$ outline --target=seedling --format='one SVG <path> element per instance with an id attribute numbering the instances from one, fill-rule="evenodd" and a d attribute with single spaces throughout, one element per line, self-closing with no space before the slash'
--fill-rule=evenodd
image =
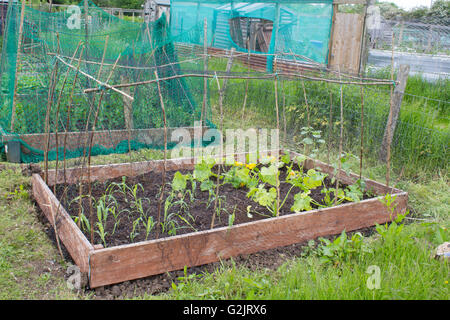
<path id="1" fill-rule="evenodd" d="M 155 222 L 152 216 L 149 216 L 147 219 L 141 220 L 145 228 L 145 240 L 147 240 L 151 231 L 152 231 L 156 224 L 156 220 Z"/>
<path id="2" fill-rule="evenodd" d="M 302 138 L 301 143 L 303 144 L 304 148 L 304 154 L 307 155 L 312 158 L 316 157 L 320 145 L 325 143 L 325 140 L 323 140 L 321 134 L 321 130 L 315 130 L 314 128 L 310 127 L 302 127 L 300 134 L 301 138 Z M 310 152 L 311 149 L 311 154 Z"/>
<path id="3" fill-rule="evenodd" d="M 133 221 L 132 228 L 132 230 L 130 234 L 130 239 L 133 243 L 135 238 L 135 237 L 139 235 L 138 228 L 141 221 L 141 217 L 140 217 Z"/>

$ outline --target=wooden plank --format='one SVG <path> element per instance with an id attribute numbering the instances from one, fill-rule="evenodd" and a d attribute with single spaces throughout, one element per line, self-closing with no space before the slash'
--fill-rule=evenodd
<path id="1" fill-rule="evenodd" d="M 130 177 L 152 172 L 160 172 L 163 168 L 163 160 L 155 160 L 153 161 L 149 161 L 103 165 L 91 166 L 90 179 L 92 181 L 104 181 L 124 176 Z M 66 183 L 72 184 L 81 181 L 87 181 L 87 168 L 71 168 L 66 170 Z M 170 171 L 184 169 L 193 169 L 194 167 L 193 158 L 185 158 L 181 159 L 167 160 L 167 171 Z M 62 171 L 58 170 L 58 176 L 55 178 L 55 170 L 49 170 L 48 185 L 52 187 L 55 183 L 58 184 L 64 183 L 64 176 Z"/>
<path id="2" fill-rule="evenodd" d="M 363 29 L 363 16 L 359 14 L 346 13 L 336 12 L 332 38 L 333 39 L 330 63 L 330 67 L 337 70 L 338 66 L 340 67 L 340 71 L 353 74 L 358 74 L 360 65 L 361 48 Z"/>
<path id="3" fill-rule="evenodd" d="M 147 161 L 115 164 L 91 166 L 91 182 L 96 181 L 104 181 L 115 178 L 125 176 L 130 177 L 152 172 L 158 172 L 162 171 L 164 160 L 153 160 Z M 55 177 L 57 171 L 53 169 L 48 171 L 48 185 L 60 184 L 65 182 L 70 184 L 79 182 L 80 181 L 87 181 L 87 169 L 78 167 L 74 168 L 66 169 L 66 179 L 64 179 L 64 173 L 59 169 L 57 175 L 59 176 Z M 187 158 L 167 159 L 166 167 L 166 171 L 183 170 L 183 169 L 192 170 L 195 164 L 195 158 Z M 233 155 L 235 159 L 244 158 L 247 153 L 237 153 Z M 279 150 L 267 151 L 268 156 L 273 152 L 279 152 Z M 226 154 L 222 157 L 226 158 Z"/>
<path id="4" fill-rule="evenodd" d="M 36 174 L 33 174 L 32 179 L 32 186 L 33 196 L 44 213 L 49 222 L 54 226 L 54 218 L 56 215 L 56 227 L 60 239 L 71 256 L 80 269 L 81 272 L 89 272 L 89 253 L 95 249 L 92 246 L 74 222 L 61 204 L 45 183 L 40 175 Z"/>
<path id="5" fill-rule="evenodd" d="M 90 255 L 90 286 L 93 288 L 104 285 L 111 284 L 184 268 L 210 263 L 241 254 L 247 254 L 278 247 L 285 246 L 322 236 L 338 234 L 344 230 L 351 231 L 387 222 L 391 220 L 388 210 L 384 206 L 378 199 L 372 199 L 354 203 L 334 207 L 262 220 L 233 226 L 198 232 L 190 234 L 97 250 Z M 407 193 L 399 193 L 396 199 L 398 213 L 406 210 Z"/>

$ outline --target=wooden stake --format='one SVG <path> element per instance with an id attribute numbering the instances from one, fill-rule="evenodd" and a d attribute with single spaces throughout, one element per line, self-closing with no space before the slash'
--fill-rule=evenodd
<path id="1" fill-rule="evenodd" d="M 332 91 L 329 92 L 330 99 L 329 118 L 329 122 L 328 141 L 328 147 L 327 160 L 328 164 L 332 163 L 330 161 L 331 143 L 331 137 L 333 124 L 332 119 L 333 106 L 333 102 Z"/>
<path id="2" fill-rule="evenodd" d="M 88 184 L 88 190 L 89 194 L 88 198 L 89 202 L 90 215 L 91 235 L 90 233 L 91 240 L 91 244 L 94 244 L 94 217 L 92 205 L 92 196 L 91 173 L 91 153 L 93 142 L 93 137 L 96 129 L 96 125 L 102 101 L 105 91 L 103 90 L 100 95 L 97 107 L 95 114 L 92 128 L 89 139 L 90 139 L 89 143 L 88 160 L 88 176 L 87 180 Z M 115 70 L 115 66 L 113 66 L 107 78 L 106 83 L 108 83 Z M 119 54 L 116 60 L 116 65 L 119 60 L 122 54 Z M 80 182 L 80 187 L 82 184 Z"/>
<path id="3" fill-rule="evenodd" d="M 56 61 L 54 67 L 50 81 L 48 95 L 46 114 L 45 122 L 46 142 L 44 152 L 44 170 L 45 180 L 48 184 L 48 154 L 49 150 L 50 132 L 50 117 L 52 102 L 53 104 L 54 93 L 56 86 L 57 77 L 58 69 L 58 61 Z M 59 42 L 59 35 L 57 32 L 56 34 L 58 41 L 58 53 L 60 49 Z"/>
<path id="4" fill-rule="evenodd" d="M 275 93 L 275 97 L 276 117 L 277 133 L 279 133 L 279 127 L 280 129 L 279 122 L 279 116 L 278 95 L 278 77 L 276 74 L 274 78 Z M 276 216 L 279 216 L 280 200 L 280 192 L 279 173 L 278 168 L 277 166 L 276 181 L 277 198 L 276 201 Z M 275 56 L 274 66 L 275 64 L 275 72 L 276 70 L 277 62 L 277 58 Z M 275 160 L 278 162 L 279 159 Z"/>
<path id="5" fill-rule="evenodd" d="M 204 62 L 204 75 L 206 76 L 208 69 L 208 61 L 207 56 L 208 52 L 207 47 L 207 20 L 205 17 L 204 22 L 204 46 L 203 50 L 204 58 L 203 64 Z M 202 127 L 203 125 L 203 117 L 207 107 L 207 79 L 205 76 L 204 81 L 204 88 L 203 101 L 200 121 Z"/>
<path id="6" fill-rule="evenodd" d="M 391 135 L 392 114 L 393 110 L 393 86 L 391 83 L 390 90 L 390 107 L 388 119 L 387 132 L 387 136 L 390 137 Z M 391 142 L 389 138 L 387 142 L 386 171 L 386 184 L 389 188 L 390 172 L 390 160 L 391 146 Z M 391 66 L 391 81 L 393 81 L 394 75 L 394 54 L 395 34 L 393 30 L 392 39 L 392 45 Z"/>
<path id="7" fill-rule="evenodd" d="M 379 156 L 380 161 L 386 161 L 389 171 L 390 169 L 391 145 L 392 143 L 400 111 L 404 93 L 406 86 L 409 73 L 410 69 L 410 65 L 400 65 L 399 71 L 397 79 L 399 84 L 394 89 L 390 101 L 390 109 L 387 123 L 384 134 Z M 389 176 L 387 175 L 387 180 L 389 180 Z"/>
<path id="8" fill-rule="evenodd" d="M 245 114 L 245 110 L 247 101 L 248 93 L 249 79 L 247 79 L 246 82 L 244 100 L 242 110 L 242 118 L 241 120 L 243 126 L 243 124 Z M 247 52 L 248 50 L 247 59 L 247 77 L 250 77 L 250 37 L 248 37 L 247 40 Z"/>
<path id="9" fill-rule="evenodd" d="M 24 19 L 25 7 L 25 0 L 22 0 L 21 12 L 19 30 L 18 43 L 16 59 L 15 77 L 12 107 L 11 116 L 11 128 L 10 130 L 12 134 L 14 131 L 15 113 L 17 97 L 17 89 L 18 75 L 18 71 L 20 63 L 20 58 L 22 46 L 23 30 Z"/>
<path id="10" fill-rule="evenodd" d="M 55 140 L 56 156 L 55 175 L 57 176 L 58 172 L 59 152 L 58 148 L 59 148 L 58 136 L 59 118 L 59 114 L 62 95 L 65 87 L 66 81 L 67 81 L 70 70 L 68 67 L 61 87 L 61 88 L 58 96 L 56 114 L 55 129 Z M 75 57 L 81 44 L 80 40 L 73 55 L 71 59 L 71 64 Z M 55 195 L 56 193 L 56 185 L 55 183 L 54 190 Z"/>
<path id="11" fill-rule="evenodd" d="M 220 128 L 221 140 L 219 146 L 222 151 L 223 141 L 223 107 L 222 103 L 223 99 L 221 97 L 223 94 L 223 90 L 221 90 L 219 79 L 216 77 L 219 95 L 219 99 L 220 119 Z M 221 167 L 222 166 L 218 165 L 218 171 L 216 181 L 216 195 L 214 203 L 214 208 L 212 217 L 211 226 L 210 228 L 212 229 L 214 228 L 216 212 L 217 208 L 219 193 L 220 183 Z"/>
<path id="12" fill-rule="evenodd" d="M 287 142 L 287 130 L 286 113 L 286 100 L 285 89 L 284 85 L 285 83 L 286 82 L 282 81 L 283 103 L 283 120 L 284 132 L 283 130 L 284 141 L 285 145 Z"/>
<path id="13" fill-rule="evenodd" d="M 341 84 L 340 89 L 340 136 L 339 147 L 338 168 L 336 178 L 335 194 L 334 203 L 336 206 L 337 202 L 340 176 L 341 166 L 341 161 L 343 149 L 343 121 L 344 123 L 343 114 L 343 87 Z M 339 76 L 340 74 L 340 66 L 338 65 Z"/>
<path id="14" fill-rule="evenodd" d="M 359 179 L 361 182 L 362 176 L 362 170 L 364 150 L 364 90 L 363 86 L 360 87 L 361 103 L 361 134 L 360 141 L 360 170 Z"/>
<path id="15" fill-rule="evenodd" d="M 83 45 L 79 56 L 77 68 L 76 67 L 76 71 L 72 84 L 72 89 L 70 94 L 69 101 L 67 108 L 67 112 L 66 125 L 64 138 L 63 153 L 64 151 L 63 160 L 63 168 L 64 184 L 66 184 L 66 154 L 67 138 L 70 122 L 70 117 L 71 107 L 73 100 L 74 90 L 78 76 L 78 70 L 79 70 L 84 49 L 84 45 Z M 80 227 L 81 211 L 80 209 L 78 223 L 78 227 Z"/>
<path id="16" fill-rule="evenodd" d="M 158 222 L 158 226 L 156 238 L 158 239 L 160 234 L 161 212 L 162 202 L 164 197 L 165 185 L 166 166 L 167 158 L 167 128 L 165 108 L 158 76 L 157 70 L 155 70 L 155 76 L 157 81 L 158 91 L 159 96 L 161 105 L 162 112 L 164 125 L 164 157 L 162 177 L 162 187 L 158 203 L 158 211 L 157 216 Z"/>

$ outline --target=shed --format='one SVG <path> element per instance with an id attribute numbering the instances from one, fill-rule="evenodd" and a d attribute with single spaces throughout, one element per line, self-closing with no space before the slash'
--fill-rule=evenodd
<path id="1" fill-rule="evenodd" d="M 304 62 L 310 62 L 324 66 L 332 67 L 339 63 L 341 70 L 353 73 L 359 73 L 363 51 L 365 14 L 339 13 L 338 6 L 342 4 L 367 4 L 365 0 L 248 0 L 244 2 L 228 0 L 171 0 L 171 34 L 180 38 L 182 42 L 203 45 L 203 26 L 205 19 L 207 24 L 207 37 L 206 41 L 209 48 L 228 50 L 232 48 L 239 52 L 247 52 L 254 55 L 265 56 L 265 62 L 267 70 L 272 70 L 274 55 L 284 55 L 285 60 L 293 59 L 292 54 Z M 193 36 L 196 32 L 198 37 Z"/>

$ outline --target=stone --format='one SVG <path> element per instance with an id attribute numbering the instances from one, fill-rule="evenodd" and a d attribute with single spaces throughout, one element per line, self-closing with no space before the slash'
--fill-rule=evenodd
<path id="1" fill-rule="evenodd" d="M 116 285 L 115 285 L 111 288 L 111 292 L 114 297 L 116 297 L 120 296 L 121 292 L 120 287 Z"/>
<path id="2" fill-rule="evenodd" d="M 436 257 L 439 258 L 444 258 L 449 259 L 450 257 L 450 242 L 446 242 L 437 247 L 436 252 Z"/>

